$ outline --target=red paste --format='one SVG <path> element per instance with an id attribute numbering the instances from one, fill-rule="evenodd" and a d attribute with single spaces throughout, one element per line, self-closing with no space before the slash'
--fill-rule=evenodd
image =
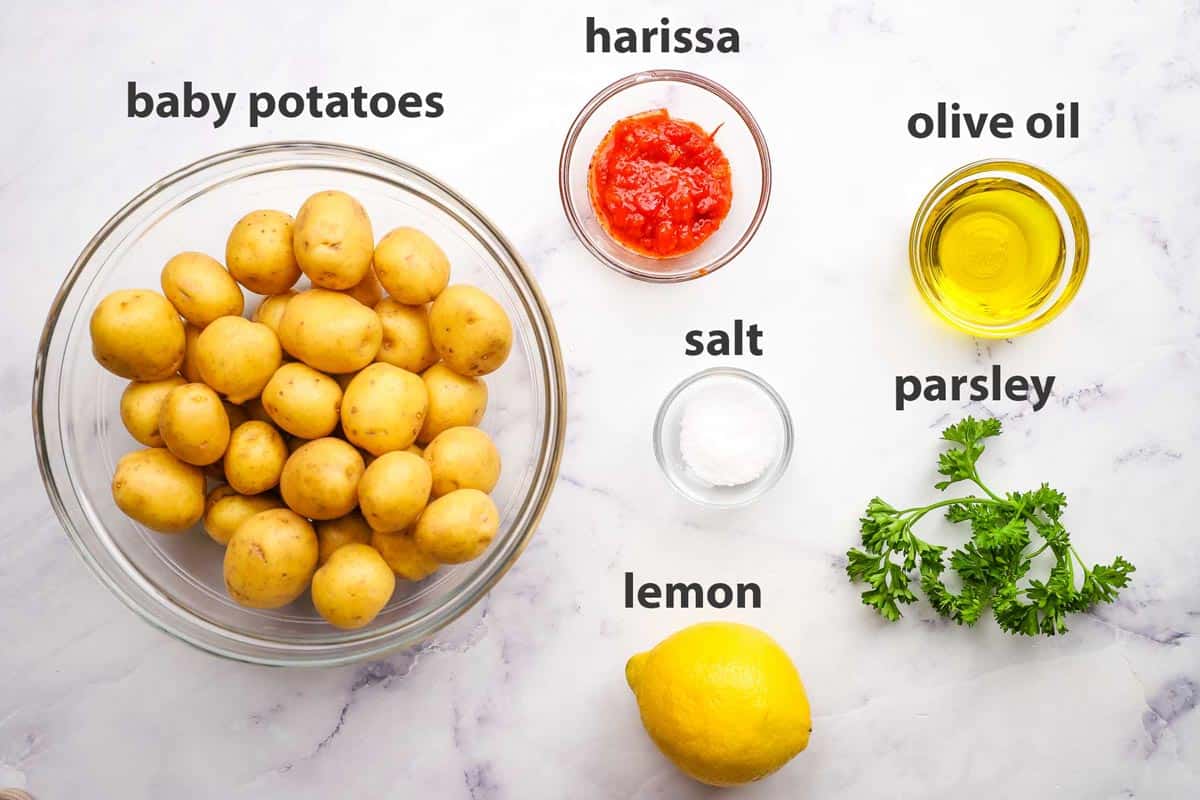
<path id="1" fill-rule="evenodd" d="M 664 108 L 628 117 L 617 122 L 598 147 L 590 164 L 588 184 L 592 205 L 606 231 L 623 246 L 648 257 L 665 258 L 682 255 L 697 248 L 718 229 L 729 212 L 732 196 L 730 164 L 711 135 L 693 122 L 672 118 Z"/>

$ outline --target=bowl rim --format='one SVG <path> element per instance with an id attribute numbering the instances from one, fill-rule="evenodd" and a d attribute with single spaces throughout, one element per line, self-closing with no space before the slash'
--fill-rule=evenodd
<path id="1" fill-rule="evenodd" d="M 1085 215 L 1076 198 L 1064 184 L 1047 171 L 1029 162 L 1010 158 L 994 157 L 973 161 L 953 170 L 935 184 L 924 197 L 915 214 L 910 231 L 908 251 L 910 272 L 920 295 L 933 311 L 951 325 L 969 334 L 985 339 L 1006 339 L 1034 332 L 1058 317 L 1074 300 L 1087 273 L 1090 249 L 1090 235 Z M 1001 325 L 986 325 L 962 317 L 939 301 L 926 276 L 928 266 L 923 255 L 921 234 L 926 219 L 946 193 L 967 178 L 989 172 L 1006 173 L 1023 183 L 1034 186 L 1052 196 L 1061 204 L 1070 226 L 1061 226 L 1064 238 L 1069 237 L 1074 249 L 1074 257 L 1062 280 L 1066 282 L 1058 296 L 1047 299 L 1049 303 L 1018 322 Z"/>
<path id="2" fill-rule="evenodd" d="M 779 392 L 761 376 L 744 368 L 723 366 L 705 368 L 683 379 L 663 399 L 655 416 L 652 432 L 654 453 L 661 473 L 674 490 L 683 497 L 700 506 L 716 509 L 734 509 L 748 506 L 765 495 L 780 481 L 790 465 L 794 449 L 794 424 L 788 405 Z M 666 416 L 685 390 L 696 384 L 716 377 L 731 378 L 749 383 L 761 391 L 771 401 L 778 412 L 784 427 L 784 434 L 778 466 L 769 474 L 758 479 L 760 483 L 755 491 L 736 501 L 726 503 L 713 501 L 696 495 L 689 491 L 676 480 L 669 469 L 664 444 Z"/>
<path id="3" fill-rule="evenodd" d="M 96 577 L 128 607 L 149 624 L 202 651 L 237 661 L 273 666 L 333 666 L 363 661 L 427 639 L 477 605 L 518 560 L 541 522 L 558 479 L 565 442 L 568 395 L 561 347 L 550 309 L 527 263 L 494 223 L 454 189 L 418 167 L 374 150 L 344 144 L 314 140 L 282 140 L 231 148 L 197 159 L 151 183 L 118 209 L 87 242 L 56 292 L 40 336 L 34 367 L 32 394 L 32 422 L 39 472 L 54 512 L 77 552 Z M 424 613 L 417 621 L 430 621 L 420 630 L 390 630 L 374 639 L 315 644 L 317 651 L 290 643 L 274 643 L 225 628 L 178 604 L 162 604 L 197 631 L 170 626 L 130 594 L 88 548 L 61 495 L 47 438 L 46 379 L 53 365 L 49 360 L 57 325 L 71 293 L 89 263 L 109 237 L 139 209 L 166 190 L 213 167 L 243 159 L 277 154 L 319 161 L 320 157 L 356 159 L 425 183 L 465 209 L 504 252 L 525 283 L 518 294 L 529 294 L 523 301 L 537 321 L 532 335 L 545 351 L 547 398 L 544 429 L 550 429 L 545 448 L 535 463 L 534 480 L 526 497 L 525 523 L 509 553 L 492 571 L 467 580 L 462 593 Z M 260 650 L 245 652 L 220 645 L 196 632 L 217 632 L 217 639 L 242 642 Z M 147 583 L 145 577 L 125 575 L 136 583 Z M 348 653 L 335 652 L 350 645 Z"/>
<path id="4" fill-rule="evenodd" d="M 676 69 L 650 69 L 630 74 L 611 83 L 590 99 L 576 116 L 568 130 L 561 149 L 558 176 L 560 199 L 569 224 L 578 239 L 595 258 L 618 273 L 646 282 L 661 284 L 680 283 L 712 274 L 738 256 L 755 236 L 766 214 L 772 190 L 772 168 L 768 145 L 762 129 L 749 109 L 738 96 L 721 84 L 694 72 Z M 752 135 L 760 159 L 761 185 L 757 207 L 748 227 L 730 248 L 716 258 L 690 271 L 663 273 L 640 269 L 613 257 L 598 247 L 587 233 L 571 196 L 570 164 L 580 133 L 598 108 L 613 97 L 629 88 L 647 83 L 672 81 L 689 84 L 708 91 L 734 109 Z"/>

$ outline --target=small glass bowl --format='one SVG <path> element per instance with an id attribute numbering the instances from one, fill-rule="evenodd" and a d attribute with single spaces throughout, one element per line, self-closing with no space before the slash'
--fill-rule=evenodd
<path id="1" fill-rule="evenodd" d="M 747 505 L 760 497 L 775 485 L 787 469 L 793 451 L 794 437 L 792 420 L 784 400 L 769 384 L 753 373 L 737 368 L 718 367 L 704 370 L 684 380 L 666 396 L 656 416 L 653 431 L 653 443 L 657 461 L 668 482 L 683 496 L 696 503 L 712 507 L 729 508 Z M 713 486 L 697 477 L 684 463 L 680 443 L 681 420 L 688 401 L 703 391 L 722 384 L 730 384 L 751 388 L 761 393 L 778 413 L 775 419 L 778 449 L 772 461 L 760 477 L 751 482 L 735 486 Z"/>
<path id="2" fill-rule="evenodd" d="M 1017 160 L 989 159 L 967 164 L 946 176 L 926 195 L 915 215 L 910 234 L 909 252 L 910 268 L 919 292 L 936 314 L 957 328 L 978 337 L 997 339 L 1011 338 L 1040 328 L 1058 316 L 1075 297 L 1086 273 L 1089 253 L 1089 235 L 1086 221 L 1078 202 L 1062 183 L 1038 167 Z M 983 178 L 1003 178 L 1022 184 L 1040 195 L 1056 214 L 1066 250 L 1064 270 L 1059 282 L 1042 303 L 1027 316 L 1012 323 L 991 325 L 962 316 L 942 299 L 933 280 L 933 260 L 928 243 L 922 235 L 928 220 L 947 196 L 963 184 Z"/>
<path id="3" fill-rule="evenodd" d="M 567 220 L 584 246 L 601 261 L 620 273 L 648 282 L 669 283 L 687 281 L 714 272 L 737 256 L 757 232 L 768 205 L 772 180 L 770 159 L 764 135 L 747 107 L 728 89 L 700 75 L 680 70 L 651 70 L 630 75 L 609 85 L 588 102 L 572 123 L 563 145 L 559 168 L 559 190 Z M 626 248 L 612 238 L 596 217 L 588 192 L 588 172 L 594 152 L 613 125 L 625 117 L 665 107 L 672 116 L 691 121 L 710 131 L 721 127 L 716 139 L 729 161 L 732 173 L 733 197 L 730 212 L 718 230 L 693 251 L 668 259 L 649 258 Z"/>

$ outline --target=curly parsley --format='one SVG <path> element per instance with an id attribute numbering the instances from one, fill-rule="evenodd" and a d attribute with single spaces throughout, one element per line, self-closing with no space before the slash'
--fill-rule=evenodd
<path id="1" fill-rule="evenodd" d="M 984 440 L 1001 434 L 1000 420 L 967 418 L 943 431 L 942 438 L 955 446 L 940 454 L 938 472 L 946 478 L 934 485 L 941 491 L 961 482 L 975 485 L 984 496 L 970 495 L 900 510 L 877 497 L 871 500 L 860 522 L 862 547 L 849 550 L 846 570 L 851 582 L 863 581 L 870 587 L 861 595 L 864 603 L 892 622 L 901 617 L 900 606 L 917 600 L 911 584 L 915 573 L 921 589 L 938 613 L 960 624 L 974 625 L 989 608 L 1002 630 L 1021 635 L 1055 635 L 1067 632 L 1066 615 L 1087 610 L 1096 604 L 1112 602 L 1136 568 L 1120 555 L 1111 564 L 1088 567 L 1076 551 L 1061 520 L 1067 501 L 1065 495 L 1043 483 L 1037 490 L 999 495 L 981 481 L 976 466 L 985 449 Z M 943 582 L 947 547 L 926 542 L 914 534 L 914 525 L 931 512 L 941 508 L 950 522 L 968 524 L 972 535 L 965 545 L 949 553 L 949 566 L 961 580 L 961 588 L 956 594 Z M 1047 579 L 1023 581 L 1035 558 L 1047 551 L 1056 559 Z"/>

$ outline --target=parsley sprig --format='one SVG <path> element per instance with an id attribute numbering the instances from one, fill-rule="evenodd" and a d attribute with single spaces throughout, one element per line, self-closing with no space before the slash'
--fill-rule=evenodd
<path id="1" fill-rule="evenodd" d="M 1000 627 L 1009 633 L 1034 636 L 1066 633 L 1066 615 L 1087 610 L 1096 604 L 1112 602 L 1136 568 L 1123 557 L 1088 567 L 1073 546 L 1061 519 L 1068 501 L 1062 493 L 1043 483 L 1037 490 L 999 495 L 980 480 L 977 464 L 985 449 L 984 440 L 1001 434 L 1000 420 L 967 418 L 943 431 L 942 439 L 955 445 L 940 454 L 938 472 L 945 478 L 934 485 L 941 491 L 961 482 L 974 485 L 983 495 L 970 494 L 921 506 L 898 509 L 877 497 L 871 500 L 860 522 L 862 547 L 849 550 L 846 570 L 851 582 L 863 581 L 870 587 L 861 594 L 864 603 L 892 622 L 901 617 L 900 606 L 917 601 L 912 585 L 914 571 L 922 591 L 939 614 L 960 624 L 975 625 L 989 607 Z M 949 566 L 959 577 L 962 589 L 954 593 L 944 582 L 947 547 L 926 542 L 914 533 L 914 526 L 929 513 L 942 509 L 950 522 L 968 524 L 972 536 L 963 546 L 949 552 Z M 1055 561 L 1046 580 L 1025 579 L 1035 558 L 1048 551 Z"/>

